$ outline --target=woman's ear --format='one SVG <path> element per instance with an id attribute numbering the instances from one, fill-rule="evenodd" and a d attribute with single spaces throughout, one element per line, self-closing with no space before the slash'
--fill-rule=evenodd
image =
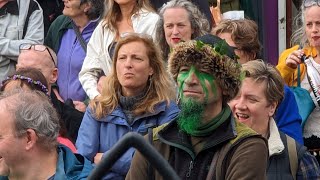
<path id="1" fill-rule="evenodd" d="M 151 68 L 150 66 L 149 75 L 150 76 L 152 76 L 154 73 L 152 66 Z"/>
<path id="2" fill-rule="evenodd" d="M 269 111 L 268 114 L 269 112 L 269 117 L 271 117 L 275 114 L 276 108 L 278 103 L 276 102 L 274 102 L 270 104 L 269 107 Z"/>
<path id="3" fill-rule="evenodd" d="M 84 10 L 83 10 L 86 14 L 92 7 L 92 6 L 91 2 L 86 2 L 84 5 Z"/>

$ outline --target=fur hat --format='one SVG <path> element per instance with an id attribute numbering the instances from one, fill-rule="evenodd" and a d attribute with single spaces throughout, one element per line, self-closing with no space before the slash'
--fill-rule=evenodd
<path id="1" fill-rule="evenodd" d="M 222 48 L 217 46 L 213 47 L 200 41 L 193 40 L 186 42 L 180 43 L 175 46 L 170 54 L 168 62 L 168 69 L 170 73 L 171 73 L 176 82 L 180 67 L 185 66 L 194 66 L 199 69 L 204 69 L 212 74 L 217 80 L 217 82 L 221 89 L 223 93 L 223 98 L 224 102 L 227 102 L 235 97 L 240 87 L 241 82 L 240 78 L 241 74 L 241 65 L 234 60 L 225 55 L 220 54 L 217 49 Z"/>

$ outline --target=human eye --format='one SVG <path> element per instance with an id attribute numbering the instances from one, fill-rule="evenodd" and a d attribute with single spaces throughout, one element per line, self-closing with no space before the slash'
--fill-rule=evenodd
<path id="1" fill-rule="evenodd" d="M 169 29 L 173 28 L 173 24 L 166 24 L 165 27 Z"/>
<path id="2" fill-rule="evenodd" d="M 179 72 L 188 72 L 190 68 L 186 66 L 182 66 L 179 70 Z"/>
<path id="3" fill-rule="evenodd" d="M 200 73 L 207 75 L 211 75 L 210 71 L 206 69 L 200 69 Z"/>
<path id="4" fill-rule="evenodd" d="M 312 27 L 312 23 L 310 22 L 309 22 L 305 25 L 309 28 L 311 28 Z"/>
<path id="5" fill-rule="evenodd" d="M 258 99 L 256 97 L 250 96 L 249 95 L 248 99 L 250 103 L 254 103 L 258 102 Z"/>
<path id="6" fill-rule="evenodd" d="M 127 58 L 123 55 L 119 55 L 121 56 L 118 56 L 118 60 L 125 60 Z"/>
<path id="7" fill-rule="evenodd" d="M 138 56 L 134 56 L 133 59 L 139 61 L 143 61 L 143 58 L 142 58 Z"/>

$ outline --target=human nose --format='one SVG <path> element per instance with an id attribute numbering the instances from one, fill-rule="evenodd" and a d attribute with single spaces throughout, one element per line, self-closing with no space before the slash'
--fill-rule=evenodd
<path id="1" fill-rule="evenodd" d="M 247 108 L 244 98 L 240 97 L 241 98 L 238 98 L 232 101 L 231 103 L 233 103 L 235 108 L 236 109 L 241 110 L 245 110 Z"/>
<path id="2" fill-rule="evenodd" d="M 179 29 L 177 25 L 174 25 L 173 30 L 172 34 L 173 33 L 175 35 L 179 34 L 180 33 Z"/>
<path id="3" fill-rule="evenodd" d="M 127 57 L 124 63 L 125 68 L 131 68 L 132 66 L 132 62 L 130 57 Z"/>
<path id="4" fill-rule="evenodd" d="M 317 33 L 318 32 L 320 27 L 318 26 L 320 25 L 314 24 L 312 26 L 312 32 Z"/>
<path id="5" fill-rule="evenodd" d="M 199 83 L 199 79 L 198 78 L 194 72 L 190 72 L 188 76 L 185 81 L 185 83 L 189 86 L 191 86 Z"/>

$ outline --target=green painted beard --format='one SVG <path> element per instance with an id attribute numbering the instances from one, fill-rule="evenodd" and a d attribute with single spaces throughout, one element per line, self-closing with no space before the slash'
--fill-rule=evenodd
<path id="1" fill-rule="evenodd" d="M 201 124 L 203 112 L 204 112 L 204 104 L 200 103 L 195 100 L 191 98 L 182 98 L 180 102 L 181 110 L 180 114 L 179 114 L 177 122 L 180 129 L 186 133 L 188 134 L 192 134 L 203 124 Z"/>

